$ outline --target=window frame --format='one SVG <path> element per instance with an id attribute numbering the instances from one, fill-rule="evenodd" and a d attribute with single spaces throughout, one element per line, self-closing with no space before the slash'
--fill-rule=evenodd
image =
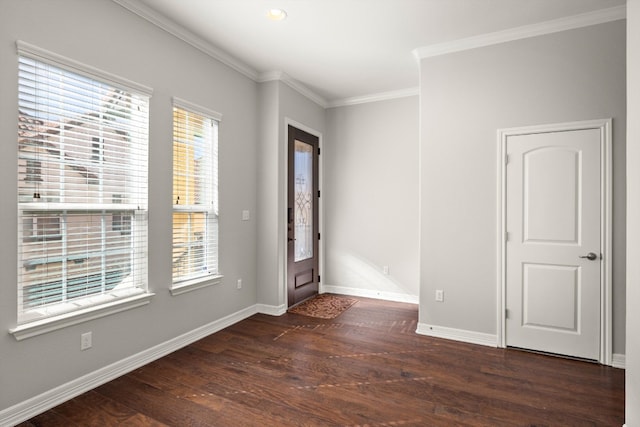
<path id="1" fill-rule="evenodd" d="M 149 292 L 147 270 L 148 239 L 145 231 L 142 241 L 135 243 L 136 262 L 131 268 L 141 272 L 142 276 L 139 286 L 134 286 L 105 294 L 95 294 L 72 300 L 73 304 L 53 304 L 46 309 L 47 315 L 30 315 L 29 309 L 22 308 L 23 302 L 18 300 L 18 313 L 17 326 L 8 331 L 20 340 L 122 311 L 148 304 L 154 294 Z M 34 204 L 17 199 L 19 225 L 17 240 L 19 251 L 21 246 L 34 239 L 44 241 L 65 239 L 64 233 L 63 216 L 72 214 L 82 209 L 53 201 L 40 201 L 40 193 L 34 193 Z M 149 128 L 148 113 L 149 100 L 152 94 L 152 89 L 148 87 L 21 41 L 16 41 L 18 56 L 37 61 L 137 95 L 147 99 L 146 125 L 146 156 L 148 157 Z M 32 218 L 29 215 L 43 208 L 50 215 L 59 214 L 60 234 L 48 235 L 31 227 L 31 236 L 24 236 L 21 228 L 30 229 L 20 222 Z M 143 221 L 145 229 L 148 228 L 148 201 L 144 207 L 138 206 L 132 221 Z M 116 204 L 103 210 L 99 215 L 110 216 L 112 211 L 121 211 L 125 208 Z M 33 174 L 25 173 L 26 178 L 33 178 Z M 104 275 L 109 272 L 103 268 L 100 274 Z M 148 200 L 148 187 L 144 199 Z M 18 265 L 18 275 L 21 270 L 23 266 Z M 38 229 L 37 219 L 33 223 Z M 70 305 L 76 306 L 70 310 Z"/>
<path id="2" fill-rule="evenodd" d="M 177 204 L 172 196 L 172 255 L 175 243 L 173 234 L 174 220 L 174 213 L 201 213 L 214 216 L 207 219 L 207 227 L 214 226 L 215 230 L 207 229 L 207 234 L 215 233 L 215 269 L 194 277 L 176 278 L 172 269 L 172 283 L 170 291 L 173 296 L 221 283 L 224 276 L 220 273 L 219 260 L 219 222 L 219 193 L 218 189 L 219 175 L 218 161 L 219 149 L 219 136 L 222 119 L 222 114 L 177 97 L 173 97 L 172 104 L 172 113 L 177 108 L 201 116 L 206 120 L 212 120 L 216 122 L 216 133 L 211 141 L 212 145 L 211 174 L 214 194 L 212 194 L 212 206 L 208 209 L 191 205 L 186 206 Z M 174 181 L 176 171 L 172 160 L 172 174 Z M 173 129 L 175 134 L 177 122 L 173 118 Z M 176 143 L 176 137 L 172 136 L 172 148 Z M 212 243 L 209 236 L 209 243 Z"/>

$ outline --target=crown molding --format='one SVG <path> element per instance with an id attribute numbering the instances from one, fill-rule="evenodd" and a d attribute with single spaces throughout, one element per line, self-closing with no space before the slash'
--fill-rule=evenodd
<path id="1" fill-rule="evenodd" d="M 111 0 L 114 2 L 137 15 L 192 46 L 213 58 L 221 62 L 234 70 L 255 81 L 257 80 L 258 74 L 256 70 L 234 57 L 193 33 L 143 4 L 135 0 Z"/>
<path id="2" fill-rule="evenodd" d="M 419 87 L 408 88 L 399 90 L 384 92 L 361 96 L 339 99 L 331 101 L 326 107 L 329 108 L 347 106 L 388 100 L 419 95 Z"/>
<path id="3" fill-rule="evenodd" d="M 422 47 L 415 49 L 413 53 L 417 60 L 467 50 L 533 37 L 594 25 L 619 20 L 626 18 L 626 5 L 619 6 L 552 20 L 471 37 Z"/>
<path id="4" fill-rule="evenodd" d="M 410 88 L 394 91 L 328 101 L 298 81 L 281 71 L 259 72 L 245 63 L 155 11 L 137 0 L 111 0 L 115 3 L 146 20 L 252 80 L 256 82 L 281 81 L 302 95 L 324 108 L 328 108 L 361 104 L 418 95 L 418 88 Z M 413 53 L 417 60 L 506 42 L 618 20 L 626 18 L 626 5 L 609 8 L 544 22 L 481 35 L 453 41 L 416 48 Z"/>
<path id="5" fill-rule="evenodd" d="M 259 83 L 262 83 L 272 81 L 280 81 L 317 104 L 323 108 L 327 108 L 329 104 L 325 98 L 317 94 L 307 87 L 284 72 L 280 71 L 267 71 L 259 74 L 255 80 Z"/>
<path id="6" fill-rule="evenodd" d="M 121 6 L 194 47 L 213 58 L 219 61 L 254 81 L 258 83 L 277 80 L 281 81 L 322 107 L 327 109 L 327 101 L 322 97 L 311 90 L 285 73 L 277 71 L 272 71 L 260 73 L 253 68 L 179 25 L 140 2 L 135 0 L 111 0 Z"/>
<path id="7" fill-rule="evenodd" d="M 281 71 L 277 71 L 273 70 L 271 71 L 263 72 L 259 74 L 256 80 L 259 83 L 261 83 L 273 81 L 280 81 L 287 78 L 290 78 L 287 74 Z"/>

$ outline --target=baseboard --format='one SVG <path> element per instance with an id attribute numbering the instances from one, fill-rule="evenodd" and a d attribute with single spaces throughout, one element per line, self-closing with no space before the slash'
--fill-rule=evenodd
<path id="1" fill-rule="evenodd" d="M 611 366 L 616 368 L 625 369 L 626 369 L 626 358 L 625 354 L 615 354 L 615 352 L 612 356 L 612 361 Z"/>
<path id="2" fill-rule="evenodd" d="M 322 285 L 322 293 L 330 293 L 360 297 L 408 303 L 415 304 L 419 304 L 419 297 L 417 296 L 406 294 L 365 289 L 339 286 L 326 285 Z"/>
<path id="3" fill-rule="evenodd" d="M 16 425 L 71 399 L 143 366 L 153 361 L 249 317 L 258 312 L 258 305 L 254 305 L 229 315 L 143 351 L 64 384 L 25 401 L 8 408 L 0 412 L 0 427 Z"/>
<path id="4" fill-rule="evenodd" d="M 256 307 L 257 313 L 259 313 L 274 316 L 279 316 L 285 314 L 287 310 L 287 306 L 285 304 L 278 306 L 269 305 L 263 304 L 257 304 Z"/>
<path id="5" fill-rule="evenodd" d="M 458 329 L 419 323 L 416 330 L 418 334 L 447 339 L 492 347 L 497 347 L 497 337 L 496 335 Z"/>

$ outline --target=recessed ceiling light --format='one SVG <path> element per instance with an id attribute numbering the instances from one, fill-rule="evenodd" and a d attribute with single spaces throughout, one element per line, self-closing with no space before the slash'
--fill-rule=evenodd
<path id="1" fill-rule="evenodd" d="M 282 10 L 284 9 L 279 9 L 275 8 L 277 9 L 271 9 L 268 11 L 266 16 L 271 20 L 274 21 L 282 21 L 282 20 L 286 19 L 287 15 L 286 11 Z"/>

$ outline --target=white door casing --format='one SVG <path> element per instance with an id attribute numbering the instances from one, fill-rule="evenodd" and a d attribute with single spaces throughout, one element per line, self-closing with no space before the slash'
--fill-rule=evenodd
<path id="1" fill-rule="evenodd" d="M 596 360 L 606 364 L 611 364 L 610 220 L 611 216 L 610 120 L 600 120 L 499 130 L 500 178 L 499 237 L 498 345 L 518 347 Z M 579 258 L 594 253 L 597 259 Z"/>

